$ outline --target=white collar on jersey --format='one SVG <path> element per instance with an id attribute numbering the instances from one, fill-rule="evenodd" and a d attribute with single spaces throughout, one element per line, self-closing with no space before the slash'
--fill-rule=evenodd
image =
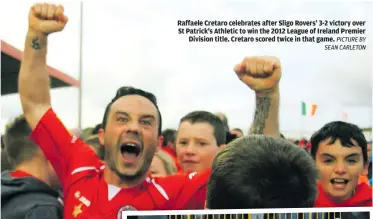
<path id="1" fill-rule="evenodd" d="M 110 201 L 118 194 L 121 189 L 122 188 L 117 187 L 113 185 L 108 184 L 108 200 Z"/>

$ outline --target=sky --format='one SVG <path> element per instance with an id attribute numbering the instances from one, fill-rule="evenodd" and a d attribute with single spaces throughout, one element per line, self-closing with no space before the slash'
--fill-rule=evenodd
<path id="1" fill-rule="evenodd" d="M 372 3 L 356 1 L 330 2 L 269 2 L 217 1 L 183 1 L 162 0 L 158 1 L 84 1 L 83 6 L 83 25 L 81 29 L 80 18 L 81 14 L 80 1 L 70 1 L 62 3 L 69 20 L 63 32 L 50 35 L 47 60 L 49 65 L 77 79 L 82 81 L 82 97 L 81 120 L 83 128 L 101 123 L 106 104 L 114 97 L 116 89 L 122 86 L 134 86 L 152 92 L 157 96 L 160 109 L 164 119 L 164 128 L 176 128 L 181 117 L 194 110 L 205 110 L 213 112 L 224 112 L 228 117 L 230 126 L 247 130 L 252 121 L 255 108 L 255 97 L 253 92 L 237 78 L 233 70 L 234 65 L 240 62 L 246 56 L 260 56 L 264 55 L 277 56 L 282 63 L 280 122 L 280 127 L 283 132 L 311 133 L 327 122 L 343 119 L 344 112 L 349 116 L 347 120 L 364 128 L 372 126 L 372 88 L 371 15 Z M 189 43 L 187 36 L 178 34 L 178 20 L 301 20 L 350 20 L 368 21 L 367 51 L 324 51 L 324 44 L 308 43 Z M 0 17 L 2 21 L 0 34 L 2 39 L 19 49 L 23 50 L 27 24 L 28 11 L 34 0 L 21 4 L 17 1 L 11 1 L 1 10 Z M 67 127 L 74 128 L 78 126 L 79 110 L 79 91 L 76 87 L 52 90 L 52 106 Z M 21 113 L 19 95 L 1 96 L 1 132 L 7 121 Z M 312 104 L 317 104 L 318 108 L 315 116 L 301 116 L 301 101 L 305 101 L 308 107 Z M 82 60 L 80 60 L 80 30 L 82 30 Z"/>

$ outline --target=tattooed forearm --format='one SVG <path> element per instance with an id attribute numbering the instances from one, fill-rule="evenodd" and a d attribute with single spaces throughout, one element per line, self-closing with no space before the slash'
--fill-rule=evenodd
<path id="1" fill-rule="evenodd" d="M 40 50 L 41 49 L 40 42 L 38 38 L 32 40 L 31 47 L 36 50 Z"/>
<path id="2" fill-rule="evenodd" d="M 261 97 L 256 96 L 256 109 L 254 119 L 254 121 L 250 129 L 250 134 L 264 134 L 264 130 L 266 125 L 266 120 L 268 119 L 271 103 L 271 97 L 267 96 Z"/>

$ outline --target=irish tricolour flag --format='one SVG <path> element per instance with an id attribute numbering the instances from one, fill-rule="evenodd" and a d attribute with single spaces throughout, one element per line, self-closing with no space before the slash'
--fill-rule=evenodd
<path id="1" fill-rule="evenodd" d="M 302 116 L 314 116 L 315 114 L 317 109 L 317 105 L 315 104 L 306 104 L 306 102 L 302 101 L 301 102 L 301 110 Z"/>

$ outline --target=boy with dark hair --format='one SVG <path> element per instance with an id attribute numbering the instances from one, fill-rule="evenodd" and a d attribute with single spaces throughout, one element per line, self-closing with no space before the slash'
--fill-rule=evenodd
<path id="1" fill-rule="evenodd" d="M 11 123 L 7 125 L 4 137 L 4 144 L 7 155 L 15 170 L 12 172 L 6 171 L 2 173 L 1 180 L 1 218 L 12 218 L 16 219 L 20 218 L 51 219 L 63 218 L 63 206 L 59 200 L 60 196 L 58 192 L 59 187 L 59 183 L 53 168 L 40 149 L 29 137 L 32 131 L 23 116 L 19 116 Z"/>
<path id="2" fill-rule="evenodd" d="M 217 152 L 223 148 L 224 148 L 226 140 L 226 131 L 223 122 L 215 115 L 206 111 L 195 111 L 186 115 L 180 120 L 180 124 L 178 128 L 176 139 L 176 148 L 178 161 L 181 167 L 184 172 L 199 172 L 207 170 L 211 168 L 212 162 Z"/>
<path id="3" fill-rule="evenodd" d="M 218 153 L 214 161 L 207 189 L 207 208 L 212 209 L 243 209 L 266 208 L 304 208 L 313 207 L 317 194 L 317 188 L 316 183 L 318 175 L 318 171 L 311 157 L 303 150 L 297 147 L 287 140 L 259 135 L 250 135 L 239 138 L 232 142 L 222 151 Z"/>
<path id="4" fill-rule="evenodd" d="M 311 154 L 315 161 L 316 165 L 321 170 L 321 176 L 318 183 L 319 195 L 314 207 L 355 207 L 372 206 L 372 189 L 365 183 L 358 184 L 359 177 L 368 167 L 367 142 L 362 132 L 356 125 L 340 121 L 335 121 L 327 124 L 311 136 Z"/>

